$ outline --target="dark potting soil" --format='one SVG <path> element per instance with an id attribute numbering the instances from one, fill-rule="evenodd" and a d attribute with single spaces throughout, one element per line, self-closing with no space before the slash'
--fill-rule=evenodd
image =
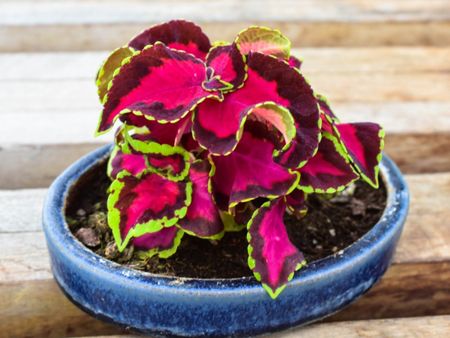
<path id="1" fill-rule="evenodd" d="M 183 277 L 210 278 L 231 278 L 253 275 L 247 265 L 247 250 L 246 231 L 226 233 L 220 241 L 210 241 L 185 235 L 176 253 L 167 259 L 161 259 L 156 256 L 145 260 L 139 258 L 132 246 L 119 253 L 116 247 L 110 230 L 107 224 L 106 209 L 106 191 L 110 183 L 109 179 L 106 175 L 106 163 L 89 170 L 70 191 L 66 207 L 66 218 L 72 232 L 84 245 L 101 256 L 133 268 L 163 275 Z M 373 227 L 380 218 L 386 205 L 386 189 L 382 181 L 379 189 L 374 189 L 362 182 L 357 182 L 353 188 L 333 197 L 329 196 L 310 195 L 307 201 L 308 207 L 308 214 L 300 220 L 288 214 L 285 221 L 290 239 L 304 254 L 308 263 L 339 252 L 357 240 Z"/>

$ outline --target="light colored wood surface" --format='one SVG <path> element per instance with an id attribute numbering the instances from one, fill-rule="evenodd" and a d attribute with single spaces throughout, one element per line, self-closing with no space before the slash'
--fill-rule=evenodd
<path id="1" fill-rule="evenodd" d="M 337 2 L 326 0 L 293 0 L 265 1 L 263 6 L 259 0 L 221 0 L 217 1 L 197 0 L 187 2 L 183 0 L 155 1 L 132 0 L 127 2 L 127 6 L 123 6 L 123 2 L 98 0 L 34 1 L 26 0 L 16 1 L 11 0 L 0 2 L 0 51 L 93 50 L 110 49 L 127 42 L 131 36 L 153 24 L 174 18 L 184 18 L 201 23 L 205 30 L 212 39 L 232 39 L 237 32 L 251 24 L 262 24 L 279 28 L 289 36 L 294 45 L 309 46 L 372 46 L 395 45 L 448 45 L 450 41 L 449 22 L 450 4 L 445 0 L 420 0 L 406 1 L 384 0 L 380 1 L 366 0 L 341 0 Z"/>
<path id="2" fill-rule="evenodd" d="M 380 320 L 371 320 L 349 321 L 330 324 L 326 323 L 316 324 L 299 329 L 285 331 L 272 335 L 273 338 L 327 338 L 334 337 L 357 338 L 382 337 L 397 338 L 441 338 L 450 335 L 450 316 L 444 315 L 442 316 L 433 316 L 413 318 L 384 319 Z M 140 336 L 125 335 L 121 336 L 115 335 L 116 338 L 131 338 Z M 114 336 L 95 336 L 98 338 L 111 338 Z M 83 337 L 87 338 L 93 337 Z"/>
<path id="3" fill-rule="evenodd" d="M 424 124 L 431 131 L 442 130 L 440 126 L 433 126 L 418 112 L 425 113 L 427 107 L 434 118 L 442 111 L 448 111 L 450 99 L 447 94 L 450 83 L 449 66 L 450 48 L 395 48 L 353 48 L 294 49 L 294 55 L 305 57 L 303 72 L 310 81 L 315 90 L 328 96 L 340 114 L 344 114 L 343 118 L 358 116 L 358 110 L 379 111 L 382 104 L 387 104 L 391 110 L 401 110 L 403 115 L 412 109 L 418 122 L 414 121 L 416 127 Z M 96 94 L 94 79 L 99 66 L 107 54 L 103 52 L 89 53 L 70 53 L 0 54 L 0 60 L 3 70 L 0 76 L 0 98 L 4 104 L 1 109 L 0 114 L 50 113 L 64 115 L 70 113 L 96 115 L 101 107 Z"/>
<path id="4" fill-rule="evenodd" d="M 0 276 L 0 282 L 13 282 L 20 280 L 46 279 L 51 277 L 44 239 L 41 229 L 41 211 L 46 189 L 25 189 L 21 190 L 0 190 L 0 245 L 3 249 L 3 253 L 0 259 L 0 270 L 4 272 Z M 438 173 L 423 175 L 406 175 L 407 180 L 411 194 L 411 207 L 404 231 L 394 259 L 394 263 L 403 264 L 410 263 L 441 262 L 450 261 L 450 210 L 447 205 L 450 198 L 450 173 Z M 32 259 L 38 261 L 38 265 L 29 270 L 28 262 Z M 17 276 L 20 271 L 21 277 Z M 29 250 L 30 246 L 34 250 Z"/>
<path id="5" fill-rule="evenodd" d="M 403 170 L 412 173 L 450 170 L 450 61 L 450 48 L 438 47 L 429 48 L 421 47 L 383 47 L 379 48 L 314 48 L 295 49 L 294 53 L 305 58 L 303 69 L 316 90 L 328 96 L 334 108 L 343 121 L 374 121 L 383 125 L 388 132 L 386 150 L 399 164 Z M 106 52 L 84 52 L 80 53 L 36 53 L 0 54 L 0 62 L 3 66 L 0 75 L 0 116 L 6 123 L 0 124 L 0 157 L 2 161 L 0 175 L 0 188 L 8 189 L 46 187 L 59 172 L 83 154 L 112 139 L 112 134 L 94 138 L 93 134 L 101 107 L 97 97 L 93 78 Z"/>
<path id="6" fill-rule="evenodd" d="M 273 336 L 275 338 L 294 338 L 298 337 L 307 338 L 325 338 L 334 337 L 357 338 L 382 337 L 397 338 L 421 338 L 425 337 L 434 338 L 440 338 L 450 336 L 450 316 L 431 316 L 429 317 L 407 318 L 375 320 L 351 321 L 329 324 L 317 324 L 297 330 L 284 332 Z"/>
<path id="7" fill-rule="evenodd" d="M 39 337 L 52 337 L 90 335 L 104 335 L 121 333 L 120 329 L 94 319 L 74 306 L 61 292 L 52 278 L 32 281 L 11 283 L 0 282 L 0 299 L 1 303 L 0 312 L 1 317 L 0 328 L 7 336 L 22 337 L 26 336 Z M 335 315 L 326 319 L 327 323 L 345 320 L 349 321 L 379 318 L 412 317 L 445 314 L 449 314 L 450 294 L 448 283 L 450 276 L 450 263 L 439 263 L 397 264 L 393 265 L 382 280 L 363 297 L 346 309 Z"/>
<path id="8" fill-rule="evenodd" d="M 450 172 L 424 175 L 408 175 L 407 179 L 411 192 L 411 210 L 394 259 L 394 264 L 379 284 L 352 306 L 332 317 L 328 321 L 381 318 L 404 316 L 421 316 L 429 314 L 445 314 L 450 312 L 450 223 L 450 211 L 447 207 L 450 196 Z M 13 191 L 0 191 L 0 245 L 3 251 L 0 260 L 0 305 L 0 317 L 8 316 L 9 320 L 0 322 L 0 332 L 14 332 L 18 335 L 57 336 L 61 334 L 109 334 L 116 331 L 109 326 L 95 321 L 73 306 L 62 294 L 54 282 L 50 270 L 47 251 L 43 234 L 40 230 L 40 210 L 45 189 L 30 189 Z M 85 326 L 78 327 L 85 320 L 92 325 L 90 331 L 83 331 Z M 27 321 L 26 326 L 20 324 Z"/>

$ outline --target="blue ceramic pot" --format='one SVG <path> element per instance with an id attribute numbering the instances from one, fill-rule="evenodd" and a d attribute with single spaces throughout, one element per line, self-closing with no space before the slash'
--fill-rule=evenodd
<path id="1" fill-rule="evenodd" d="M 379 280 L 389 266 L 408 211 L 409 195 L 404 179 L 395 164 L 385 155 L 382 162 L 381 173 L 388 190 L 387 206 L 381 219 L 369 232 L 341 253 L 312 263 L 298 273 L 276 300 L 272 300 L 254 278 L 249 277 L 233 279 L 199 279 L 166 277 L 129 269 L 99 256 L 84 247 L 70 232 L 64 218 L 64 205 L 70 187 L 91 167 L 109 155 L 110 146 L 105 146 L 85 156 L 60 175 L 50 187 L 43 213 L 43 223 L 54 276 L 63 291 L 76 305 L 95 316 L 146 333 L 175 336 L 248 336 L 287 328 L 312 322 L 334 313 L 354 301 Z"/>

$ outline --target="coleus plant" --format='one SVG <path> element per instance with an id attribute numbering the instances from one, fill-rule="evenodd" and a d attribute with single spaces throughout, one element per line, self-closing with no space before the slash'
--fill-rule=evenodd
<path id="1" fill-rule="evenodd" d="M 361 177 L 374 187 L 378 187 L 378 173 L 384 134 L 380 126 L 373 123 L 341 123 L 324 97 L 314 92 L 300 70 L 302 62 L 290 54 L 290 41 L 277 30 L 261 27 L 251 27 L 239 33 L 233 42 L 211 42 L 196 24 L 182 20 L 175 20 L 146 29 L 125 45 L 112 52 L 101 67 L 97 76 L 98 93 L 103 106 L 96 134 L 102 134 L 113 128 L 118 119 L 121 123 L 115 134 L 115 143 L 108 165 L 108 174 L 112 181 L 108 199 L 108 222 L 120 252 L 132 244 L 144 256 L 166 258 L 175 253 L 184 234 L 210 239 L 219 239 L 228 231 L 247 231 L 249 267 L 271 297 L 277 297 L 297 270 L 307 264 L 300 250 L 290 242 L 283 220 L 287 214 L 303 215 L 306 211 L 306 199 L 310 193 L 337 193 Z"/>

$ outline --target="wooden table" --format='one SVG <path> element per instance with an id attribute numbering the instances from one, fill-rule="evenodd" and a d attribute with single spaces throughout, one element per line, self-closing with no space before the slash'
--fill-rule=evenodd
<path id="1" fill-rule="evenodd" d="M 447 0 L 353 0 L 331 1 L 324 0 L 230 1 L 220 0 L 125 1 L 82 0 L 0 1 L 0 195 L 0 337 L 27 337 L 94 336 L 124 334 L 119 328 L 96 320 L 76 308 L 64 297 L 52 279 L 40 219 L 42 202 L 49 184 L 66 166 L 87 152 L 112 139 L 112 135 L 97 139 L 92 137 L 100 109 L 93 78 L 100 63 L 109 50 L 125 43 L 127 39 L 150 24 L 181 16 L 199 22 L 213 39 L 231 39 L 236 32 L 250 24 L 260 23 L 282 29 L 293 41 L 294 53 L 305 58 L 304 72 L 316 90 L 328 96 L 343 121 L 375 121 L 384 125 L 387 132 L 386 151 L 399 165 L 405 174 L 411 190 L 411 211 L 393 265 L 379 284 L 350 307 L 318 324 L 274 335 L 278 337 L 437 337 L 450 336 L 450 4 Z"/>

